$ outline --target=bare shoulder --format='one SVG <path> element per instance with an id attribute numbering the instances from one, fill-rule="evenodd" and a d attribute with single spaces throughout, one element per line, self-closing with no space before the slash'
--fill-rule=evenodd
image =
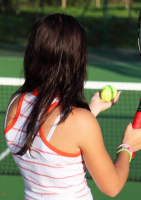
<path id="1" fill-rule="evenodd" d="M 18 95 L 14 95 L 11 99 L 10 101 L 11 103 L 12 101 L 11 105 L 10 104 L 9 113 L 11 109 L 11 111 L 16 109 L 18 106 L 20 100 L 22 96 L 22 94 Z M 14 99 L 14 98 L 16 99 L 12 102 L 13 98 Z M 18 97 L 16 98 L 15 98 L 16 96 Z"/>
<path id="2" fill-rule="evenodd" d="M 89 110 L 82 108 L 76 108 L 72 110 L 72 115 L 74 118 L 84 122 L 84 121 L 87 122 L 90 120 L 94 120 L 95 118 L 95 117 Z"/>
<path id="3" fill-rule="evenodd" d="M 85 109 L 80 108 L 76 108 L 76 110 L 75 108 L 70 116 L 70 122 L 71 126 L 70 131 L 73 128 L 75 136 L 77 143 L 76 145 L 80 148 L 83 153 L 83 155 L 91 149 L 91 150 L 99 144 L 99 148 L 103 146 L 103 139 L 101 129 L 97 120 L 95 116 L 89 111 Z M 72 127 L 73 126 L 75 127 Z"/>
<path id="4" fill-rule="evenodd" d="M 70 127 L 70 131 L 76 134 L 77 136 L 78 145 L 80 148 L 82 147 L 81 144 L 84 144 L 85 140 L 88 140 L 88 138 L 95 138 L 96 140 L 97 135 L 101 134 L 101 130 L 98 122 L 95 116 L 89 111 L 85 109 L 81 108 L 77 108 L 72 111 L 72 112 L 69 116 L 69 120 L 68 120 Z M 72 130 L 73 128 L 73 132 Z"/>
<path id="5" fill-rule="evenodd" d="M 88 127 L 95 127 L 96 123 L 98 126 L 98 123 L 96 117 L 88 110 L 81 108 L 75 108 L 72 112 L 71 117 L 75 124 L 79 126 L 83 129 L 83 128 L 87 128 L 88 131 Z"/>
<path id="6" fill-rule="evenodd" d="M 16 99 L 12 102 L 9 108 L 7 115 L 6 127 L 12 122 L 16 115 L 18 106 L 21 98 L 22 96 L 22 94 L 21 94 L 19 95 L 18 95 Z M 16 97 L 14 96 L 12 97 L 10 102 Z"/>

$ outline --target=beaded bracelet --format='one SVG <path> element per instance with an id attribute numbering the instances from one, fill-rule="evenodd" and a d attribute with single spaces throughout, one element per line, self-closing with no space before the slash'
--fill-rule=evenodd
<path id="1" fill-rule="evenodd" d="M 122 144 L 118 146 L 117 150 L 117 154 L 121 152 L 121 151 L 125 151 L 129 153 L 130 157 L 129 162 L 131 162 L 131 161 L 134 157 L 133 151 L 132 151 L 131 147 L 127 144 Z"/>
<path id="2" fill-rule="evenodd" d="M 117 150 L 118 150 L 122 147 L 126 147 L 131 153 L 132 157 L 133 160 L 134 157 L 133 152 L 130 146 L 131 145 L 126 144 L 122 144 L 118 146 Z"/>

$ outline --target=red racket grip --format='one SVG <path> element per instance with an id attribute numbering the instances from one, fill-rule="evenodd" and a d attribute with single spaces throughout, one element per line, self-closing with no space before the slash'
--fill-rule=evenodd
<path id="1" fill-rule="evenodd" d="M 134 129 L 137 129 L 141 128 L 141 112 L 139 108 L 138 109 L 136 113 L 133 121 L 132 126 Z M 133 159 L 135 155 L 135 152 L 133 152 L 132 157 Z"/>
<path id="2" fill-rule="evenodd" d="M 134 118 L 132 125 L 134 129 L 138 129 L 141 128 L 141 111 L 138 111 L 137 109 L 137 111 Z"/>

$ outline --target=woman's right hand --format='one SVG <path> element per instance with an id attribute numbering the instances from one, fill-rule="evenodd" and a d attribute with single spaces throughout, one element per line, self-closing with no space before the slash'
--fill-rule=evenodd
<path id="1" fill-rule="evenodd" d="M 130 146 L 133 151 L 134 152 L 135 152 L 141 149 L 141 129 L 133 129 L 132 124 L 133 123 L 129 123 L 126 127 L 123 137 L 122 144 L 126 144 L 130 145 Z"/>
<path id="2" fill-rule="evenodd" d="M 111 101 L 107 102 L 103 101 L 100 97 L 100 92 L 97 92 L 92 95 L 89 105 L 91 111 L 95 117 L 101 112 L 106 110 L 109 109 L 109 108 L 117 103 L 120 96 L 121 91 L 118 91 L 118 92 L 115 98 Z"/>

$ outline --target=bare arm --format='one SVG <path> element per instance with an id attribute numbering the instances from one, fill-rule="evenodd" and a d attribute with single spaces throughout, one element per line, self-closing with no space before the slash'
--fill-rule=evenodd
<path id="1" fill-rule="evenodd" d="M 129 154 L 126 152 L 121 152 L 117 157 L 114 163 L 112 161 L 104 145 L 102 134 L 98 123 L 95 117 L 89 112 L 85 111 L 85 114 L 81 113 L 81 131 L 80 129 L 81 135 L 79 139 L 79 146 L 82 152 L 84 160 L 89 171 L 93 179 L 100 190 L 107 195 L 112 197 L 116 195 L 120 192 L 124 185 L 127 179 L 129 171 Z M 129 124 L 126 129 L 123 140 L 122 141 L 132 146 L 133 150 L 136 151 L 140 149 L 141 147 L 141 130 L 135 130 L 133 129 L 131 124 Z"/>
<path id="2" fill-rule="evenodd" d="M 100 97 L 100 92 L 98 92 L 94 94 L 93 95 L 89 104 L 90 109 L 93 114 L 95 117 L 101 112 L 108 109 L 112 106 L 116 104 L 118 101 L 121 91 L 118 91 L 117 95 L 112 101 L 108 102 L 104 102 Z"/>

